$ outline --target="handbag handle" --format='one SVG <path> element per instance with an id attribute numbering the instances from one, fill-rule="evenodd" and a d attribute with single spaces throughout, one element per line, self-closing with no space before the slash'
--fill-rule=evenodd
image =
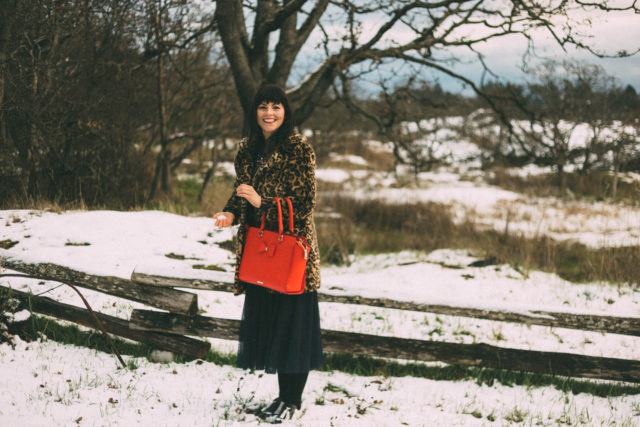
<path id="1" fill-rule="evenodd" d="M 277 207 L 278 215 L 278 226 L 279 234 L 283 235 L 284 228 L 283 226 L 282 209 L 281 204 L 279 198 L 274 197 Z M 294 230 L 293 223 L 294 225 L 293 216 L 293 209 L 291 200 L 287 197 L 284 199 L 287 201 L 289 213 L 289 230 L 292 234 Z M 261 222 L 260 235 L 264 229 L 265 225 L 265 221 L 266 211 L 262 215 Z"/>
<path id="2" fill-rule="evenodd" d="M 287 201 L 289 212 L 289 230 L 293 235 L 294 231 L 294 226 L 293 209 L 291 200 L 287 197 L 284 199 Z"/>

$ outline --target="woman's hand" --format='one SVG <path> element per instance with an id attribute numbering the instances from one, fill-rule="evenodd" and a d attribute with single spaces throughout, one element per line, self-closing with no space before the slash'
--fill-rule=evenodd
<path id="1" fill-rule="evenodd" d="M 215 220 L 214 225 L 219 228 L 224 228 L 228 227 L 232 225 L 235 218 L 234 214 L 229 212 L 218 212 L 213 216 L 214 220 Z"/>
<path id="2" fill-rule="evenodd" d="M 261 205 L 261 201 L 262 201 L 261 197 L 255 190 L 252 186 L 246 184 L 242 184 L 237 187 L 236 191 L 236 195 L 245 199 L 253 206 L 258 209 Z"/>

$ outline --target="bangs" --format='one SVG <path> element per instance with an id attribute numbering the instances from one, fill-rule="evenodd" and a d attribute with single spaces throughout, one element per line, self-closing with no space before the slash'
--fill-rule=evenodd
<path id="1" fill-rule="evenodd" d="M 290 106 L 290 103 L 285 91 L 277 85 L 268 84 L 259 88 L 254 97 L 252 108 L 247 114 L 248 131 L 251 144 L 255 147 L 251 150 L 255 153 L 257 153 L 254 143 L 262 139 L 263 135 L 257 121 L 256 112 L 259 106 L 264 103 L 280 104 L 284 109 L 284 120 L 282 124 L 276 131 L 273 136 L 277 140 L 281 142 L 285 141 L 295 130 L 295 125 L 294 116 Z"/>
<path id="2" fill-rule="evenodd" d="M 269 103 L 280 104 L 285 105 L 287 102 L 286 95 L 281 89 L 276 86 L 269 85 L 260 89 L 256 94 L 255 99 L 259 100 L 255 106 L 265 103 Z"/>

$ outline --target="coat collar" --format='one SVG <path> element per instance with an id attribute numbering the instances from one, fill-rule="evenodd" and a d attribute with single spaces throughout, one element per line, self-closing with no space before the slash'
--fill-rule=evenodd
<path id="1" fill-rule="evenodd" d="M 298 145 L 302 142 L 302 136 L 298 134 L 292 134 L 288 139 L 287 143 L 282 144 L 276 148 L 267 161 L 261 166 L 257 169 L 252 179 L 252 183 L 255 183 L 263 175 L 265 171 L 271 168 L 280 161 L 282 157 L 287 155 L 290 152 Z"/>

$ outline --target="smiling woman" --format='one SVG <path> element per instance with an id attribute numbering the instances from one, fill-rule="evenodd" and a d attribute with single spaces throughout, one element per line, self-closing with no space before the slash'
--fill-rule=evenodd
<path id="1" fill-rule="evenodd" d="M 258 416 L 274 423 L 290 418 L 301 405 L 302 393 L 310 370 L 318 368 L 322 361 L 318 299 L 316 291 L 320 287 L 319 256 L 313 213 L 315 206 L 315 153 L 304 137 L 294 131 L 293 115 L 285 92 L 277 86 L 268 85 L 258 90 L 248 116 L 249 136 L 242 140 L 235 161 L 236 179 L 234 192 L 221 212 L 214 215 L 216 227 L 225 227 L 239 223 L 235 283 L 235 294 L 245 293 L 237 362 L 238 367 L 278 374 L 279 396 L 269 405 L 258 410 Z M 239 280 L 238 270 L 242 257 L 248 226 L 259 227 L 264 214 L 266 230 L 278 230 L 278 212 L 275 199 L 289 198 L 293 206 L 293 233 L 306 239 L 310 247 L 306 269 L 304 293 L 297 295 L 282 294 Z M 283 209 L 283 223 L 289 224 L 289 210 Z"/>
<path id="2" fill-rule="evenodd" d="M 282 125 L 285 115 L 283 104 L 271 102 L 263 102 L 258 106 L 257 113 L 257 118 L 258 124 L 262 131 L 265 140 L 268 140 L 278 128 Z"/>

